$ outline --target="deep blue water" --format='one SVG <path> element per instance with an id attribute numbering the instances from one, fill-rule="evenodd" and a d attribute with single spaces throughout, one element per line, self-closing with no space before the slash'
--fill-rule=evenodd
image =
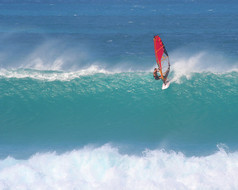
<path id="1" fill-rule="evenodd" d="M 119 187 L 127 189 L 238 189 L 238 182 L 233 176 L 237 176 L 238 148 L 238 108 L 238 2 L 234 1 L 105 1 L 37 1 L 0 1 L 0 166 L 0 189 L 36 189 L 60 189 L 115 189 Z M 152 74 L 155 63 L 153 37 L 156 33 L 160 35 L 170 56 L 171 70 L 169 77 L 171 84 L 167 90 L 161 90 L 162 81 L 154 81 Z"/>

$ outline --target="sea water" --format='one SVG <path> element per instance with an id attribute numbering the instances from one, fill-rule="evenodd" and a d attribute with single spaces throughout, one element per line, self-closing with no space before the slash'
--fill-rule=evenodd
<path id="1" fill-rule="evenodd" d="M 0 6 L 0 189 L 134 189 L 238 189 L 238 32 L 238 1 L 168 0 L 129 1 L 121 0 L 106 1 L 84 0 L 57 1 L 49 0 L 24 0 L 20 2 L 13 0 L 1 0 Z M 162 82 L 154 80 L 152 71 L 156 66 L 153 39 L 156 34 L 160 35 L 170 56 L 171 70 L 169 77 L 171 83 L 169 89 L 161 90 Z"/>

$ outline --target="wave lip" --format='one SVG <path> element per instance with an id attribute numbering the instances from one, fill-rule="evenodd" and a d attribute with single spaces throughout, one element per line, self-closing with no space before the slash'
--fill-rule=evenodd
<path id="1" fill-rule="evenodd" d="M 107 145 L 98 148 L 86 147 L 82 149 L 69 152 L 59 155 L 55 153 L 47 153 L 37 154 L 26 160 L 19 160 L 9 157 L 0 161 L 0 189 L 13 189 L 20 186 L 23 189 L 54 189 L 73 189 L 77 188 L 84 189 L 238 189 L 238 181 L 235 179 L 238 174 L 238 152 L 231 153 L 227 153 L 224 149 L 220 148 L 217 152 L 208 156 L 198 157 L 187 157 L 181 153 L 177 153 L 173 151 L 167 152 L 163 150 L 146 150 L 140 155 L 134 155 L 120 154 L 117 148 Z"/>
<path id="2" fill-rule="evenodd" d="M 0 71 L 0 77 L 5 78 L 30 78 L 34 79 L 43 80 L 53 81 L 58 80 L 67 81 L 72 80 L 81 76 L 97 74 L 99 73 L 106 74 L 110 74 L 114 73 L 94 65 L 91 66 L 85 69 L 83 69 L 76 71 L 70 71 L 66 72 L 64 71 L 50 70 L 46 70 L 24 69 L 10 69 L 12 70 L 2 69 Z"/>
<path id="3" fill-rule="evenodd" d="M 93 65 L 89 67 L 84 69 L 74 71 L 46 70 L 24 69 L 0 69 L 0 78 L 15 78 L 19 79 L 28 78 L 39 80 L 54 81 L 58 80 L 61 81 L 69 81 L 73 80 L 82 76 L 91 76 L 95 74 L 103 74 L 110 75 L 123 73 L 124 74 L 132 74 L 130 73 L 139 74 L 140 76 L 141 73 L 148 74 L 151 76 L 151 80 L 154 81 L 152 76 L 152 72 L 148 71 L 149 70 L 143 71 L 135 71 L 129 70 L 127 71 L 118 69 L 110 70 L 105 69 L 95 65 Z M 195 73 L 208 73 L 218 75 L 230 73 L 234 72 L 238 73 L 238 69 L 232 69 L 223 73 L 217 73 L 209 71 L 205 72 L 205 71 L 195 71 L 176 69 L 177 65 L 175 63 L 175 68 L 173 68 L 170 75 L 169 76 L 169 80 L 172 82 L 181 83 L 183 77 L 184 77 L 188 80 L 190 80 Z"/>

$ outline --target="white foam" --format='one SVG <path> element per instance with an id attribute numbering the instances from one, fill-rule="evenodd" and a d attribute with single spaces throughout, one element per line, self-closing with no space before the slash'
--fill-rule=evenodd
<path id="1" fill-rule="evenodd" d="M 147 189 L 232 189 L 238 189 L 238 152 L 228 153 L 221 149 L 217 152 L 211 155 L 202 157 L 187 157 L 181 153 L 172 152 L 167 152 L 163 150 L 145 150 L 141 156 L 120 154 L 117 149 L 108 145 L 97 148 L 85 148 L 69 152 L 59 155 L 55 153 L 51 153 L 37 154 L 26 160 L 19 160 L 9 157 L 0 161 L 0 189 L 51 189 L 91 189 L 115 190 L 140 189 L 142 190 Z"/>
<path id="2" fill-rule="evenodd" d="M 100 66 L 94 65 L 92 65 L 87 68 L 76 71 L 67 71 L 69 72 L 61 71 L 50 71 L 52 70 L 46 71 L 39 70 L 25 69 L 0 69 L 0 77 L 11 78 L 31 78 L 41 80 L 56 81 L 54 80 L 68 81 L 73 79 L 78 78 L 81 76 L 90 75 L 101 73 L 106 74 L 113 74 L 114 72 L 109 71 L 99 67 Z"/>
<path id="3" fill-rule="evenodd" d="M 40 80 L 54 81 L 56 80 L 65 81 L 69 81 L 82 76 L 98 74 L 105 74 L 109 75 L 121 73 L 146 73 L 152 71 L 152 69 L 146 70 L 147 71 L 141 70 L 134 70 L 131 68 L 126 66 L 126 63 L 122 63 L 117 65 L 112 68 L 105 69 L 107 68 L 104 67 L 99 65 L 104 65 L 98 62 L 95 62 L 91 65 L 87 67 L 80 69 L 74 68 L 76 69 L 70 69 L 74 71 L 69 71 L 57 70 L 56 68 L 57 62 L 56 65 L 52 65 L 52 70 L 50 66 L 49 66 L 47 70 L 43 70 L 46 69 L 46 65 L 42 65 L 40 61 L 36 64 L 34 64 L 34 69 L 21 68 L 19 69 L 0 69 L 0 78 L 30 78 Z"/>

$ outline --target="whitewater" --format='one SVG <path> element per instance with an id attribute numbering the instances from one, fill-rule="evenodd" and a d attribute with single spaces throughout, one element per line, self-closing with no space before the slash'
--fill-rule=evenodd
<path id="1" fill-rule="evenodd" d="M 238 161 L 238 153 L 227 153 L 224 149 L 220 148 L 217 152 L 211 155 L 200 157 L 187 157 L 182 154 L 171 151 L 167 152 L 163 150 L 146 150 L 142 152 L 140 156 L 124 154 L 119 153 L 117 148 L 114 148 L 109 145 L 105 145 L 97 148 L 87 147 L 62 154 L 51 153 L 37 154 L 31 157 L 27 160 L 19 160 L 9 157 L 0 161 L 0 188 L 3 189 L 86 189 L 177 189 L 221 189 L 237 189 L 238 185 L 237 179 Z"/>

